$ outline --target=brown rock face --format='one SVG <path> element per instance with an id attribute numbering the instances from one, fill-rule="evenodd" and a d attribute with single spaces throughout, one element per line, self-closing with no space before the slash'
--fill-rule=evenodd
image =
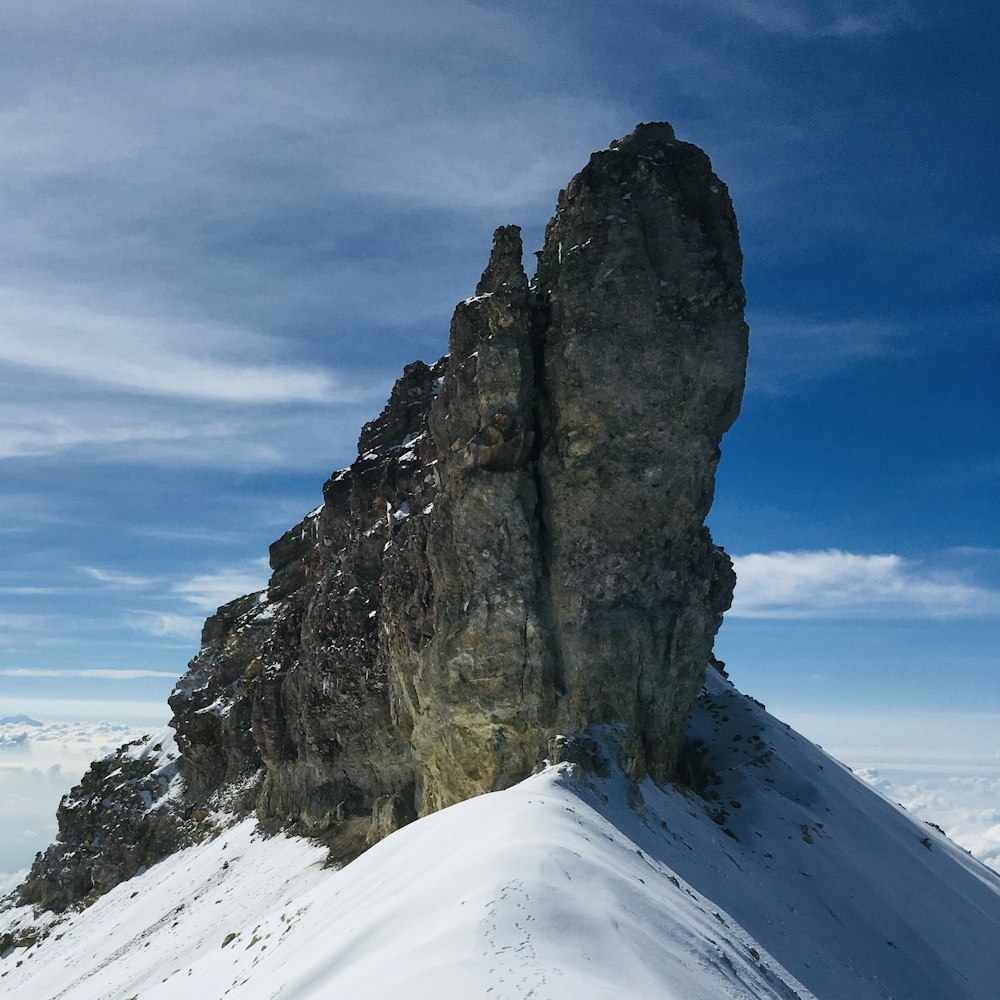
<path id="1" fill-rule="evenodd" d="M 596 154 L 560 196 L 533 282 L 524 274 L 519 230 L 501 227 L 477 292 L 454 311 L 448 356 L 434 366 L 408 365 L 381 416 L 362 430 L 357 461 L 324 486 L 324 505 L 272 545 L 270 590 L 227 605 L 207 623 L 200 652 L 170 698 L 186 791 L 171 805 L 179 831 L 222 806 L 327 839 L 337 857 L 347 858 L 416 816 L 526 777 L 545 755 L 550 738 L 608 722 L 627 726 L 627 768 L 663 781 L 674 775 L 685 723 L 735 582 L 730 562 L 705 529 L 721 438 L 739 411 L 748 345 L 738 235 L 729 196 L 700 149 L 677 140 L 666 124 L 651 124 Z M 105 888 L 111 880 L 91 818 L 86 832 L 67 824 L 20 892 L 25 900 L 49 901 L 60 852 L 91 858 Z M 122 863 L 120 879 L 136 870 Z"/>

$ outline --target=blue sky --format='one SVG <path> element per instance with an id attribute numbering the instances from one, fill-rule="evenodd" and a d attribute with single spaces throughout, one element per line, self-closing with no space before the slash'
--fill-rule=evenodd
<path id="1" fill-rule="evenodd" d="M 741 687 L 787 715 L 946 718 L 1000 713 L 1000 540 L 997 536 L 1000 212 L 996 203 L 1000 12 L 993 5 L 773 0 L 637 0 L 633 3 L 293 2 L 144 3 L 10 0 L 3 12 L 0 183 L 0 711 L 145 725 L 166 717 L 165 697 L 196 648 L 201 621 L 221 602 L 264 584 L 266 545 L 319 502 L 324 477 L 352 460 L 360 423 L 376 414 L 404 363 L 444 353 L 451 308 L 473 290 L 498 224 L 522 225 L 529 259 L 562 186 L 590 154 L 644 120 L 664 120 L 707 151 L 732 193 L 741 227 L 752 338 L 749 386 L 742 416 L 725 441 L 711 530 L 737 561 L 742 583 L 717 647 Z"/>

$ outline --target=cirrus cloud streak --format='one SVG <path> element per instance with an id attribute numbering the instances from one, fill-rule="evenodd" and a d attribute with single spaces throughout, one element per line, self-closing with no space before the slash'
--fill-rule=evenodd
<path id="1" fill-rule="evenodd" d="M 15 678 L 67 678 L 122 681 L 150 678 L 176 678 L 176 672 L 143 669 L 115 668 L 46 668 L 24 667 L 22 668 L 0 668 L 0 676 Z"/>

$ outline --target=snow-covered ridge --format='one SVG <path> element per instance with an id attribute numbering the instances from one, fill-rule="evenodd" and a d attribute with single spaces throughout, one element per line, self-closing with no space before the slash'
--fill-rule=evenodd
<path id="1" fill-rule="evenodd" d="M 3 996 L 22 1000 L 175 997 L 179 988 L 201 998 L 242 997 L 475 997 L 562 1000 L 623 996 L 661 1000 L 810 1000 L 984 1000 L 1000 980 L 1000 878 L 928 826 L 917 822 L 711 672 L 692 721 L 692 736 L 712 739 L 697 766 L 709 781 L 702 796 L 684 788 L 631 783 L 614 768 L 604 779 L 562 762 L 506 791 L 474 798 L 403 828 L 339 872 L 322 868 L 323 851 L 303 840 L 261 837 L 248 820 L 166 860 L 55 926 L 47 938 L 0 960 Z M 32 915 L 25 909 L 4 914 L 0 931 L 31 926 Z"/>

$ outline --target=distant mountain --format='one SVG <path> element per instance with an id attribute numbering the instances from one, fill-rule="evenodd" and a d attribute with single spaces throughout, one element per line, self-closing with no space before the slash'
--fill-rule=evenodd
<path id="1" fill-rule="evenodd" d="M 34 727 L 40 727 L 44 724 L 24 714 L 19 714 L 12 716 L 8 716 L 0 719 L 0 725 L 26 725 Z"/>

